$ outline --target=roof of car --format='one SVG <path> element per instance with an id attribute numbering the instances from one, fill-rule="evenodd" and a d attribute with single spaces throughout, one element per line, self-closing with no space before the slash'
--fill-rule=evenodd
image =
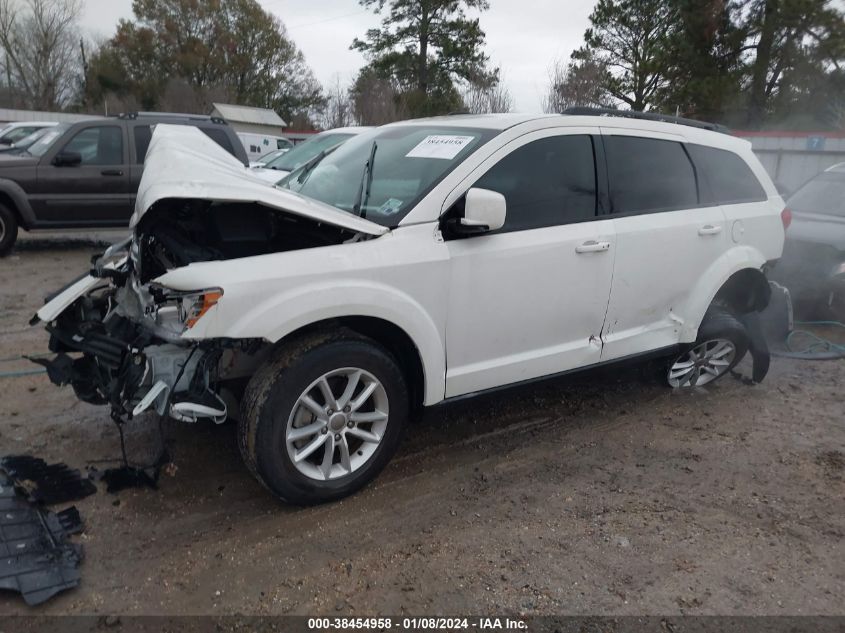
<path id="1" fill-rule="evenodd" d="M 59 124 L 56 122 L 34 121 L 20 121 L 16 122 L 10 122 L 1 126 L 0 127 L 11 129 L 13 128 L 38 126 L 45 127 L 51 127 Z"/>
<path id="2" fill-rule="evenodd" d="M 372 129 L 372 127 L 366 126 L 356 126 L 352 127 L 343 127 L 324 130 L 314 136 L 333 134 L 360 134 L 367 131 Z"/>
<path id="3" fill-rule="evenodd" d="M 666 117 L 667 120 L 654 120 L 650 118 L 635 118 L 622 111 L 619 116 L 603 113 L 592 115 L 580 114 L 459 114 L 398 122 L 390 125 L 436 125 L 442 127 L 473 128 L 499 130 L 503 131 L 517 126 L 526 125 L 538 129 L 557 126 L 566 127 L 597 127 L 640 131 L 646 134 L 662 134 L 682 137 L 688 141 L 711 146 L 735 149 L 752 147 L 750 142 L 723 132 L 694 126 L 697 122 L 680 119 L 669 121 L 675 117 Z"/>

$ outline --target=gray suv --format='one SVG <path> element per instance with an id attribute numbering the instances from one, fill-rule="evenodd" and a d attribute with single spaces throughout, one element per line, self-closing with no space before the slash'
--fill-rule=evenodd
<path id="1" fill-rule="evenodd" d="M 110 118 L 95 119 L 56 126 L 19 156 L 0 156 L 0 255 L 6 255 L 14 245 L 19 228 L 26 229 L 103 228 L 127 226 L 133 210 L 153 127 L 159 123 L 194 126 L 247 166 L 248 162 L 245 150 L 233 129 L 222 119 L 204 116 L 149 113 L 133 113 Z"/>

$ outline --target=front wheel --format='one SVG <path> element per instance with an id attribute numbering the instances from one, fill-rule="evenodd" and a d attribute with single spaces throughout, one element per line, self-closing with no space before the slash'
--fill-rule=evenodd
<path id="1" fill-rule="evenodd" d="M 749 337 L 744 327 L 728 309 L 713 305 L 707 312 L 699 330 L 696 342 L 689 346 L 670 363 L 667 376 L 669 386 L 676 389 L 698 387 L 707 385 L 727 374 L 740 362 L 747 352 L 749 345 Z"/>
<path id="2" fill-rule="evenodd" d="M 246 391 L 240 425 L 240 447 L 245 461 L 259 481 L 284 501 L 300 505 L 328 502 L 352 494 L 377 476 L 398 448 L 408 417 L 408 392 L 402 372 L 391 355 L 373 341 L 348 332 L 310 336 L 282 351 L 254 375 Z"/>

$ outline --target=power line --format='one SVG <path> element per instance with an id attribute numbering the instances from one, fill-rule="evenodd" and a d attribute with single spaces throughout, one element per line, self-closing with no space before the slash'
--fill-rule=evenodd
<path id="1" fill-rule="evenodd" d="M 369 12 L 365 8 L 354 12 L 341 15 L 339 15 L 305 23 L 290 25 L 286 25 L 287 30 L 292 30 L 305 28 L 351 17 L 363 14 Z M 268 0 L 262 4 L 266 10 L 268 6 L 277 4 L 280 2 L 284 2 L 286 0 Z"/>
<path id="2" fill-rule="evenodd" d="M 308 23 L 295 25 L 288 28 L 293 29 L 304 28 L 328 22 L 342 19 L 359 15 L 369 11 L 363 10 L 359 10 L 359 11 L 352 13 L 347 14 L 324 19 Z"/>

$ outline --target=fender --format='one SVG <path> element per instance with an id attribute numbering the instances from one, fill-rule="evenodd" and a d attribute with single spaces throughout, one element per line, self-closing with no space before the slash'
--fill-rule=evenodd
<path id="1" fill-rule="evenodd" d="M 20 220 L 21 228 L 28 229 L 35 225 L 36 218 L 28 199 L 26 192 L 14 181 L 7 179 L 0 179 L 0 193 L 5 193 L 11 198 L 15 206 Z"/>
<path id="2" fill-rule="evenodd" d="M 387 285 L 365 280 L 349 280 L 340 285 L 336 282 L 313 283 L 271 296 L 265 301 L 247 310 L 238 298 L 226 296 L 183 336 L 187 339 L 229 338 L 261 338 L 273 343 L 306 326 L 328 319 L 346 317 L 374 317 L 390 322 L 403 330 L 414 343 L 421 359 L 424 378 L 424 405 L 429 406 L 443 400 L 445 392 L 446 358 L 442 330 L 415 299 L 401 290 Z"/>
<path id="3" fill-rule="evenodd" d="M 699 327 L 708 308 L 711 304 L 719 291 L 734 274 L 744 269 L 760 270 L 766 264 L 766 259 L 760 251 L 748 245 L 737 245 L 732 248 L 713 263 L 699 279 L 690 293 L 690 298 L 683 313 L 684 322 L 680 334 L 680 343 L 687 343 L 695 341 Z"/>

